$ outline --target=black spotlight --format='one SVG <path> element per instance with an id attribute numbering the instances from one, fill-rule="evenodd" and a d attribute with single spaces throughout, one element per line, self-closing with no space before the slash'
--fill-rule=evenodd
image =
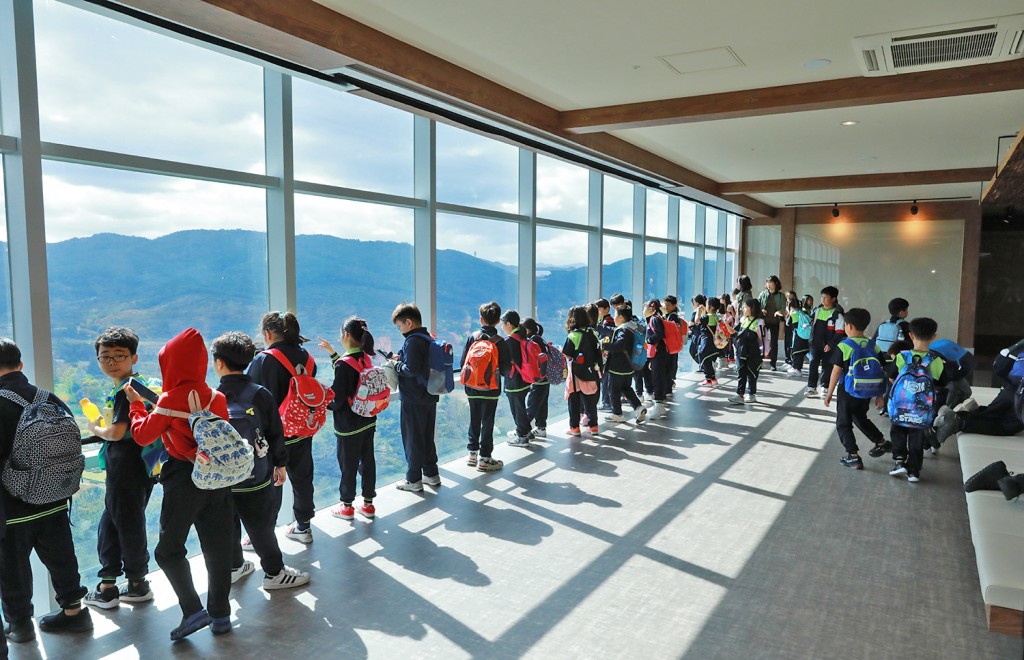
<path id="1" fill-rule="evenodd" d="M 840 216 L 840 212 L 838 208 L 838 204 L 835 204 L 831 212 L 831 213 L 834 218 L 838 218 Z"/>
<path id="2" fill-rule="evenodd" d="M 910 208 L 910 211 L 911 215 L 917 215 L 919 210 L 915 200 Z"/>

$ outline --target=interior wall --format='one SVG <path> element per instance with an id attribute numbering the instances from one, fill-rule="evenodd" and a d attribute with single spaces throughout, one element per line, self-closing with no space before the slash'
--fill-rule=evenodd
<path id="1" fill-rule="evenodd" d="M 892 297 L 904 297 L 911 303 L 910 317 L 929 316 L 939 322 L 939 336 L 956 340 L 959 330 L 960 292 L 963 269 L 964 220 L 919 220 L 914 219 L 895 222 L 835 222 L 824 224 L 797 224 L 795 283 L 800 294 L 810 293 L 818 301 L 820 289 L 827 285 L 836 285 L 840 290 L 840 302 L 845 307 L 865 307 L 872 313 L 872 328 L 888 317 L 887 304 Z"/>

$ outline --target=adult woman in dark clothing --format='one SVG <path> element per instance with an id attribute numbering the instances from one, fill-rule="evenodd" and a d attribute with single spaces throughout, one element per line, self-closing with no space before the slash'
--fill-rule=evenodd
<path id="1" fill-rule="evenodd" d="M 758 299 L 761 305 L 767 332 L 768 348 L 768 355 L 771 371 L 777 371 L 778 346 L 780 323 L 785 316 L 786 304 L 785 295 L 782 291 L 781 281 L 776 275 L 772 275 L 765 281 L 765 288 L 759 295 Z"/>

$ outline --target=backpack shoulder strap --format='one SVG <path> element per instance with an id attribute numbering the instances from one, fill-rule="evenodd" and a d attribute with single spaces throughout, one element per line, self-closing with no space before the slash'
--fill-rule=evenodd
<path id="1" fill-rule="evenodd" d="M 315 361 L 311 353 L 307 353 L 307 359 L 304 368 L 304 374 L 312 376 L 314 371 L 315 365 Z"/>
<path id="2" fill-rule="evenodd" d="M 263 351 L 263 353 L 270 355 L 276 359 L 289 373 L 292 377 L 296 377 L 298 375 L 294 365 L 291 362 L 279 349 L 270 349 Z"/>
<path id="3" fill-rule="evenodd" d="M 7 389 L 2 389 L 0 392 L 0 398 L 4 398 L 23 408 L 28 407 L 29 402 L 19 395 L 11 390 Z"/>
<path id="4" fill-rule="evenodd" d="M 41 388 L 36 387 L 36 393 L 33 400 L 32 404 L 39 404 L 47 401 L 49 397 L 49 392 Z"/>
<path id="5" fill-rule="evenodd" d="M 346 355 L 341 358 L 341 360 L 352 368 L 359 374 L 368 369 L 373 363 L 368 364 L 364 361 L 357 360 L 357 359 L 350 355 Z"/>

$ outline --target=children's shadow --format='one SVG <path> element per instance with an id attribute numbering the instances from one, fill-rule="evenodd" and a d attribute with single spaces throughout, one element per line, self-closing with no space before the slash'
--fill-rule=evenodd
<path id="1" fill-rule="evenodd" d="M 610 477 L 617 477 L 617 467 L 605 461 L 614 460 L 621 460 L 625 457 L 622 451 L 600 445 L 594 445 L 575 439 L 568 442 L 567 446 L 569 451 L 561 456 L 557 463 L 560 468 L 570 471 Z"/>
<path id="2" fill-rule="evenodd" d="M 532 499 L 542 500 L 553 504 L 574 505 L 588 503 L 604 508 L 619 508 L 623 505 L 617 501 L 588 493 L 574 484 L 565 482 L 554 483 L 531 480 L 528 486 L 524 488 L 522 495 Z"/>
<path id="3" fill-rule="evenodd" d="M 729 443 L 713 435 L 694 431 L 686 431 L 681 433 L 677 437 L 672 438 L 673 444 L 677 444 L 684 447 L 693 448 L 700 446 L 710 445 L 729 446 Z"/>
<path id="4" fill-rule="evenodd" d="M 487 506 L 474 506 L 467 509 L 461 509 L 447 518 L 444 523 L 445 528 L 451 531 L 461 533 L 481 533 L 493 538 L 524 545 L 539 545 L 545 537 L 551 536 L 555 530 L 549 525 L 516 510 L 498 508 Z"/>
<path id="5" fill-rule="evenodd" d="M 490 579 L 479 570 L 479 566 L 469 557 L 452 548 L 439 546 L 424 535 L 411 533 L 395 525 L 373 536 L 384 548 L 370 557 L 380 556 L 399 565 L 408 570 L 435 579 L 452 579 L 461 584 L 472 586 L 486 586 L 491 583 Z"/>

